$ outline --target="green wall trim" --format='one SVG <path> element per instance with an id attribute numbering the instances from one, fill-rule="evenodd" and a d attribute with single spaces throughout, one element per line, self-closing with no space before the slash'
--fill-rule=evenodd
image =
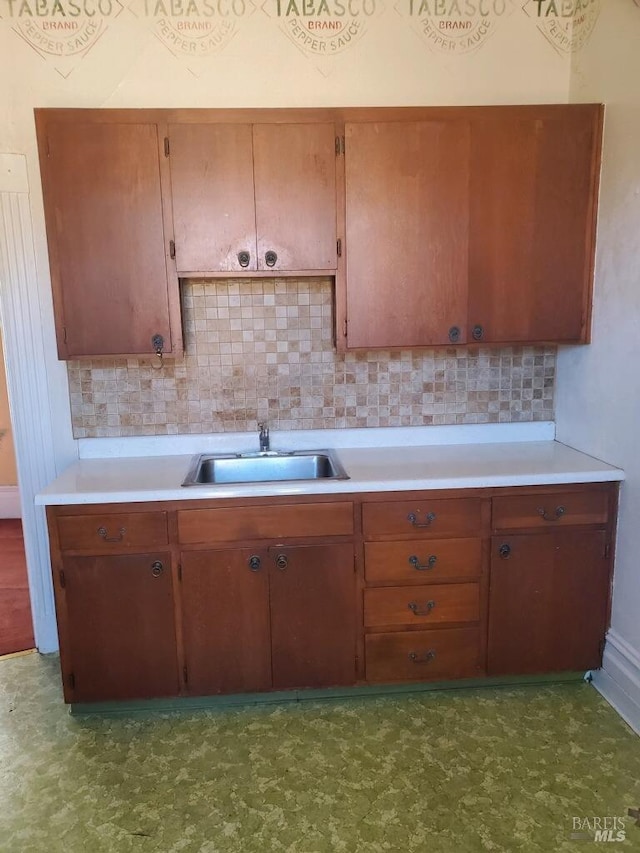
<path id="1" fill-rule="evenodd" d="M 451 681 L 402 684 L 366 685 L 347 687 L 235 694 L 220 696 L 187 697 L 177 698 L 172 697 L 143 700 L 114 701 L 90 703 L 74 703 L 69 706 L 69 713 L 74 716 L 95 715 L 110 716 L 165 712 L 211 711 L 236 706 L 250 706 L 339 699 L 360 698 L 413 694 L 445 690 L 542 685 L 590 680 L 590 673 L 578 672 L 477 678 Z"/>

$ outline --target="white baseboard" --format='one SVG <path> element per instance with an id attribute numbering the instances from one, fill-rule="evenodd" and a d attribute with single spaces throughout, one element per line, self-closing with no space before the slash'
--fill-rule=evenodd
<path id="1" fill-rule="evenodd" d="M 608 634 L 604 652 L 602 669 L 593 672 L 593 685 L 631 727 L 636 733 L 640 734 L 640 654 L 612 629 Z"/>
<path id="2" fill-rule="evenodd" d="M 17 486 L 0 486 L 0 518 L 21 518 L 21 513 L 19 491 Z"/>

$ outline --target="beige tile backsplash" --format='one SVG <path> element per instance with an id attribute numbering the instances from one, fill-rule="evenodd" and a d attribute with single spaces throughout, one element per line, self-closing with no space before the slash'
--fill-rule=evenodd
<path id="1" fill-rule="evenodd" d="M 182 294 L 186 356 L 178 360 L 166 360 L 161 370 L 154 369 L 150 359 L 107 359 L 67 362 L 74 437 L 202 433 L 255 430 L 257 421 L 267 420 L 272 429 L 336 428 L 537 421 L 554 419 L 555 347 L 489 348 L 476 347 L 402 351 L 377 351 L 337 354 L 332 346 L 332 287 L 330 279 L 211 280 L 182 282 Z"/>

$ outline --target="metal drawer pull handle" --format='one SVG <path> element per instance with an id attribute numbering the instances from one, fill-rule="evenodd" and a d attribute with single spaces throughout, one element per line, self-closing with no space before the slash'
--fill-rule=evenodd
<path id="1" fill-rule="evenodd" d="M 126 532 L 126 527 L 121 527 L 118 531 L 118 535 L 116 536 L 110 537 L 106 534 L 108 533 L 107 528 L 103 527 L 99 527 L 97 532 L 102 539 L 106 542 L 118 542 L 122 541 Z"/>
<path id="2" fill-rule="evenodd" d="M 415 652 L 411 652 L 407 655 L 410 661 L 415 664 L 428 663 L 434 659 L 436 655 L 435 649 L 430 649 L 421 656 Z"/>
<path id="3" fill-rule="evenodd" d="M 251 571 L 255 572 L 259 570 L 261 566 L 261 561 L 260 557 L 256 555 L 252 555 L 248 560 L 248 564 Z"/>
<path id="4" fill-rule="evenodd" d="M 415 570 L 419 571 L 423 571 L 433 569 L 437 561 L 437 555 L 430 555 L 427 559 L 427 563 L 423 564 L 419 563 L 419 558 L 415 555 L 413 555 L 408 558 L 409 563 L 412 565 Z"/>
<path id="5" fill-rule="evenodd" d="M 250 262 L 250 253 L 247 251 L 240 251 L 237 255 L 238 260 L 240 267 L 244 268 L 248 267 Z"/>
<path id="6" fill-rule="evenodd" d="M 163 570 L 163 563 L 160 561 L 154 561 L 151 567 L 153 576 L 158 577 L 162 574 Z"/>
<path id="7" fill-rule="evenodd" d="M 288 563 L 288 556 L 284 554 L 280 554 L 275 558 L 275 562 L 278 569 L 283 570 L 287 569 Z"/>
<path id="8" fill-rule="evenodd" d="M 417 616 L 426 616 L 430 614 L 437 603 L 433 600 L 428 600 L 422 610 L 417 602 L 408 602 L 408 608 Z"/>
<path id="9" fill-rule="evenodd" d="M 277 254 L 274 250 L 270 250 L 265 253 L 265 262 L 268 267 L 274 267 L 277 261 Z"/>
<path id="10" fill-rule="evenodd" d="M 425 528 L 430 526 L 436 519 L 436 514 L 432 512 L 427 513 L 425 517 L 427 519 L 423 522 L 418 522 L 418 515 L 419 511 L 410 513 L 407 517 L 408 521 L 414 526 L 418 528 Z"/>
<path id="11" fill-rule="evenodd" d="M 556 521 L 560 519 L 566 512 L 565 506 L 557 506 L 554 513 L 555 514 L 551 515 L 547 514 L 545 507 L 538 507 L 537 510 L 538 514 L 546 521 Z"/>

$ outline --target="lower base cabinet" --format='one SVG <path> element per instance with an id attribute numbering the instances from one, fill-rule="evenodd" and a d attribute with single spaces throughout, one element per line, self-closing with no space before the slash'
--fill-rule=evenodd
<path id="1" fill-rule="evenodd" d="M 291 546 L 281 545 L 259 548 L 182 552 L 181 557 L 182 578 L 181 589 L 186 684 L 189 693 L 196 695 L 346 685 L 355 683 L 356 655 L 355 577 L 353 546 L 349 544 Z"/>
<path id="2" fill-rule="evenodd" d="M 358 495 L 291 499 L 217 500 L 47 508 L 65 700 L 72 703 L 416 682 L 583 671 L 599 667 L 608 619 L 618 484 L 599 484 Z"/>

